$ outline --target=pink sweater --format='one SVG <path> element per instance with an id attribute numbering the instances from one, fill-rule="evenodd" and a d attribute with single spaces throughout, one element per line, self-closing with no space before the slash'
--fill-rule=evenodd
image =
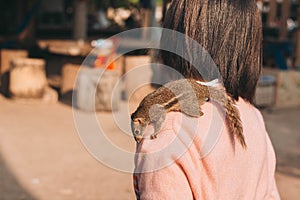
<path id="1" fill-rule="evenodd" d="M 181 113 L 168 113 L 165 121 L 157 139 L 151 140 L 146 138 L 137 147 L 137 153 L 135 162 L 136 166 L 134 178 L 135 191 L 138 199 L 154 199 L 187 200 L 191 199 L 202 200 L 263 200 L 280 199 L 277 189 L 274 177 L 275 167 L 276 162 L 273 148 L 265 127 L 263 119 L 259 111 L 254 107 L 242 99 L 236 103 L 241 115 L 247 149 L 243 149 L 238 140 L 231 135 L 224 122 L 224 117 L 215 105 L 208 103 L 201 107 L 205 114 L 199 118 L 190 118 Z M 153 127 L 149 126 L 145 132 L 148 138 L 153 131 Z"/>

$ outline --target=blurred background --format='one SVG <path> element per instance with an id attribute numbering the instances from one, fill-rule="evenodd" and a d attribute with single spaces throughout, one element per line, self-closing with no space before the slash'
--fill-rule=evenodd
<path id="1" fill-rule="evenodd" d="M 141 31 L 133 38 L 110 37 L 132 28 L 153 27 L 161 27 L 165 13 L 171 0 L 12 0 L 0 0 L 0 200 L 33 199 L 39 200 L 68 199 L 135 199 L 132 184 L 132 175 L 114 170 L 102 164 L 89 154 L 80 140 L 74 123 L 72 109 L 72 95 L 74 108 L 86 116 L 94 115 L 95 109 L 98 120 L 110 127 L 107 136 L 117 146 L 128 151 L 134 152 L 135 144 L 133 138 L 125 134 L 114 124 L 111 113 L 120 111 L 123 107 L 129 107 L 129 112 L 133 111 L 141 99 L 154 88 L 150 83 L 136 89 L 136 81 L 141 80 L 149 83 L 158 78 L 166 76 L 165 72 L 153 68 L 150 63 L 157 61 L 157 51 L 143 49 L 150 39 L 159 39 L 160 32 Z M 276 179 L 282 200 L 297 200 L 300 196 L 300 41 L 300 0 L 258 0 L 257 4 L 262 14 L 264 39 L 263 44 L 263 72 L 257 88 L 255 104 L 262 112 L 277 155 L 277 164 Z M 138 76 L 121 77 L 141 65 L 146 65 Z M 101 82 L 95 81 L 100 72 L 106 74 Z M 137 50 L 120 55 L 122 51 L 133 48 Z M 106 160 L 114 159 L 108 151 Z M 111 94 L 114 89 L 117 98 L 112 99 Z M 120 79 L 119 86 L 116 90 L 115 86 Z M 91 92 L 96 90 L 96 96 Z"/>

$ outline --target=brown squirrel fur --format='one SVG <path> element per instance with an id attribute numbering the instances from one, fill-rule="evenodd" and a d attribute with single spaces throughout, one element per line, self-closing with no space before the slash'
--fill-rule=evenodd
<path id="1" fill-rule="evenodd" d="M 171 112 L 181 112 L 190 117 L 199 117 L 205 114 L 201 111 L 201 107 L 205 102 L 212 101 L 219 103 L 225 110 L 226 117 L 226 121 L 231 133 L 236 137 L 245 149 L 246 145 L 243 133 L 243 128 L 241 123 L 239 111 L 235 106 L 234 100 L 226 93 L 224 88 L 202 85 L 194 79 L 182 79 L 180 80 L 172 81 L 168 83 L 149 94 L 142 100 L 137 109 L 131 116 L 132 121 L 131 124 L 132 132 L 136 141 L 139 143 L 143 138 L 144 129 L 151 123 L 154 125 L 154 134 L 151 135 L 151 139 L 156 138 L 162 124 L 165 120 L 166 113 Z"/>

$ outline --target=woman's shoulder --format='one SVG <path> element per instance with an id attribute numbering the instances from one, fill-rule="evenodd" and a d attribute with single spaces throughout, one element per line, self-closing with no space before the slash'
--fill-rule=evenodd
<path id="1" fill-rule="evenodd" d="M 249 122 L 249 123 L 258 125 L 262 128 L 265 129 L 265 125 L 264 121 L 263 116 L 259 109 L 257 108 L 252 104 L 248 102 L 241 98 L 240 97 L 238 102 L 237 100 L 237 106 L 239 110 L 241 117 L 241 118 L 245 125 Z"/>
<path id="2" fill-rule="evenodd" d="M 178 146 L 178 141 L 182 145 L 188 147 L 195 143 L 197 147 L 201 148 L 206 147 L 203 151 L 208 152 L 217 144 L 222 134 L 229 135 L 228 128 L 226 128 L 226 122 L 224 113 L 220 108 L 220 106 L 210 103 L 206 103 L 201 106 L 201 110 L 204 114 L 200 117 L 190 117 L 180 112 L 170 112 L 166 114 L 165 120 L 155 139 L 151 139 L 151 136 L 154 132 L 154 128 L 151 124 L 146 128 L 143 142 L 139 145 L 140 149 L 139 150 L 145 153 L 159 151 L 166 148 L 172 144 L 176 143 Z M 260 112 L 251 104 L 240 98 L 236 105 L 239 111 L 244 129 L 244 133 L 252 132 L 255 123 L 255 129 L 259 132 L 265 131 L 264 121 Z M 209 144 L 206 144 L 208 140 Z"/>
<path id="3" fill-rule="evenodd" d="M 150 139 L 151 134 L 155 131 L 152 125 L 150 125 L 146 128 L 143 142 L 139 145 L 140 147 L 139 151 L 146 153 L 157 151 L 164 149 L 174 150 L 173 147 L 175 146 L 178 148 L 188 148 L 195 143 L 200 148 L 209 134 L 216 143 L 218 139 L 224 128 L 224 116 L 221 115 L 216 107 L 209 103 L 205 103 L 201 108 L 204 115 L 200 117 L 190 117 L 180 112 L 170 112 L 166 114 L 165 120 L 162 126 L 155 139 Z"/>

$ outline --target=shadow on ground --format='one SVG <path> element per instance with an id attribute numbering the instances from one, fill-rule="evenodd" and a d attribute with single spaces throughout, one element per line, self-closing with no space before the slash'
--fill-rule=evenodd
<path id="1" fill-rule="evenodd" d="M 277 172 L 282 173 L 282 174 L 296 178 L 300 178 L 300 148 L 299 150 L 300 142 L 300 135 L 299 131 L 300 127 L 300 107 L 296 107 L 294 108 L 279 109 L 270 112 L 266 111 L 263 111 L 263 115 L 265 119 L 267 130 L 273 143 L 276 154 L 277 160 Z"/>
<path id="2" fill-rule="evenodd" d="M 0 152 L 0 199 L 3 200 L 33 200 L 37 199 L 35 198 L 30 194 L 19 184 L 17 179 L 16 178 L 9 169 L 4 160 Z"/>
<path id="3" fill-rule="evenodd" d="M 277 157 L 277 171 L 283 174 L 296 178 L 300 178 L 300 155 L 298 154 L 288 154 L 284 155 L 278 154 Z"/>

